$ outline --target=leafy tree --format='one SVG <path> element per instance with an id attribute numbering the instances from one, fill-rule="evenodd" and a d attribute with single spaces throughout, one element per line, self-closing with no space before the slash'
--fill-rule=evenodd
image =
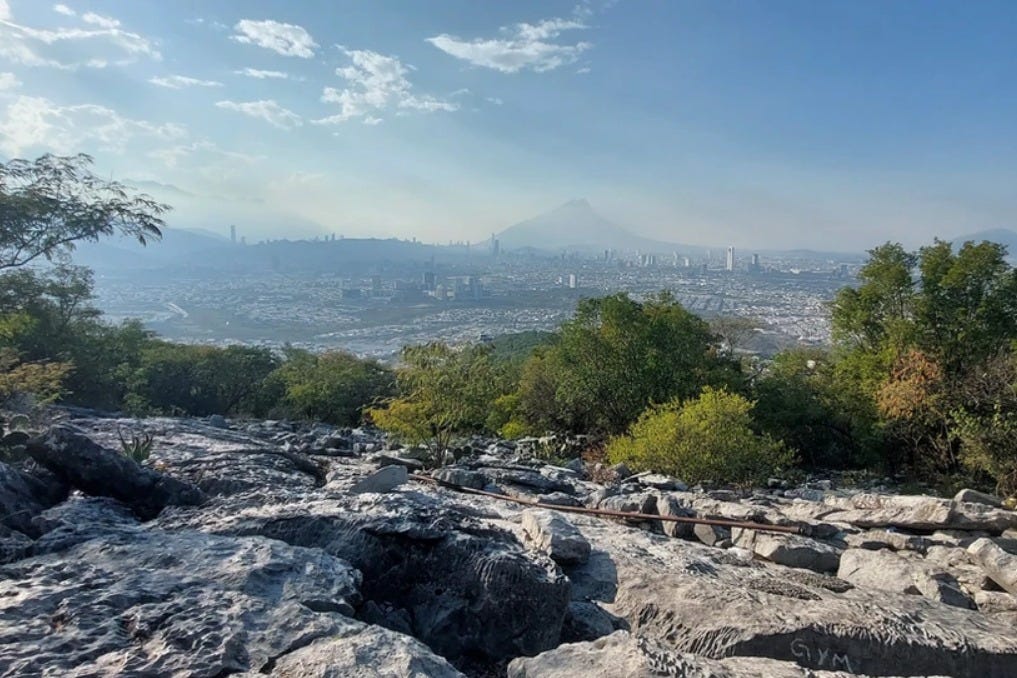
<path id="1" fill-rule="evenodd" d="M 780 442 L 765 434 L 754 433 L 751 412 L 754 404 L 742 396 L 706 386 L 699 397 L 683 402 L 676 399 L 662 405 L 648 408 L 631 427 L 628 435 L 615 437 L 609 442 L 607 450 L 609 460 L 613 463 L 623 462 L 636 470 L 651 470 L 677 476 L 690 483 L 710 482 L 746 485 L 765 481 L 767 477 L 790 465 L 794 455 Z"/>
<path id="2" fill-rule="evenodd" d="M 403 349 L 402 363 L 396 370 L 398 396 L 387 401 L 384 407 L 371 408 L 370 416 L 377 425 L 410 443 L 429 442 L 435 457 L 448 447 L 455 436 L 486 430 L 491 405 L 501 396 L 511 391 L 514 385 L 497 363 L 491 359 L 491 347 L 477 346 L 458 349 L 441 343 L 424 344 Z"/>
<path id="3" fill-rule="evenodd" d="M 281 404 L 286 412 L 298 417 L 326 421 L 342 425 L 358 425 L 367 408 L 394 394 L 395 381 L 391 371 L 376 361 L 361 359 L 349 353 L 336 351 L 316 355 L 306 351 L 289 349 L 284 363 L 269 379 L 282 385 Z"/>
<path id="4" fill-rule="evenodd" d="M 519 407 L 530 424 L 574 431 L 620 433 L 650 404 L 694 396 L 704 384 L 733 385 L 740 379 L 737 364 L 718 356 L 716 339 L 705 322 L 686 310 L 666 292 L 640 303 L 623 294 L 581 301 L 574 319 L 564 324 L 558 341 L 531 360 L 535 363 L 524 368 L 520 391 Z M 536 414 L 550 411 L 550 416 Z"/>
<path id="5" fill-rule="evenodd" d="M 754 418 L 762 430 L 797 451 L 803 463 L 813 467 L 852 467 L 870 463 L 879 455 L 881 438 L 875 425 L 877 416 L 871 401 L 852 392 L 853 383 L 844 379 L 834 355 L 821 348 L 796 348 L 779 353 L 754 385 Z"/>
<path id="6" fill-rule="evenodd" d="M 66 254 L 81 240 L 94 240 L 117 233 L 136 238 L 141 242 L 160 237 L 163 223 L 160 217 L 170 208 L 143 194 L 135 193 L 121 183 L 102 179 L 91 172 L 92 157 L 82 154 L 66 157 L 47 154 L 33 161 L 16 159 L 0 164 L 0 270 L 21 267 L 40 258 L 51 260 Z"/>
<path id="7" fill-rule="evenodd" d="M 950 243 L 937 240 L 932 246 L 920 250 L 920 291 L 916 303 L 916 324 L 919 332 L 918 343 L 923 350 L 934 357 L 949 377 L 960 375 L 973 365 L 996 354 L 1017 338 L 1017 273 L 1006 261 L 1005 246 L 988 242 L 979 243 L 965 242 L 955 254 Z"/>

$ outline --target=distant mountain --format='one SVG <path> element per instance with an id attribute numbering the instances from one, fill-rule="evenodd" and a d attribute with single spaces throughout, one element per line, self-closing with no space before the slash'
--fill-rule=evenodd
<path id="1" fill-rule="evenodd" d="M 1008 252 L 1011 257 L 1017 257 L 1017 232 L 1008 229 L 1000 228 L 976 232 L 953 239 L 953 243 L 958 245 L 968 241 L 980 242 L 983 241 L 988 241 L 1001 244 L 1007 247 Z"/>
<path id="2" fill-rule="evenodd" d="M 86 242 L 78 244 L 73 255 L 75 263 L 101 270 L 146 269 L 186 264 L 195 260 L 206 261 L 208 256 L 220 253 L 231 246 L 228 240 L 218 237 L 212 233 L 186 229 L 165 227 L 162 240 L 154 240 L 144 247 L 134 239 L 122 237 L 104 240 L 96 243 Z"/>
<path id="3" fill-rule="evenodd" d="M 670 252 L 678 248 L 688 252 L 688 246 L 656 241 L 640 237 L 599 215 L 586 199 L 576 199 L 568 202 L 555 209 L 509 227 L 496 235 L 503 249 L 510 250 L 529 248 L 544 250 L 572 250 L 593 251 L 612 249 L 624 251 L 637 250 L 648 252 Z"/>

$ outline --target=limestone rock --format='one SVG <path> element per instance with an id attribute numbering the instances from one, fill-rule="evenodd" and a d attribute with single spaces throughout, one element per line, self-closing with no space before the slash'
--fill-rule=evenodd
<path id="1" fill-rule="evenodd" d="M 954 496 L 953 501 L 958 502 L 978 503 L 998 508 L 1002 507 L 1002 502 L 998 497 L 972 489 L 962 489 Z"/>
<path id="2" fill-rule="evenodd" d="M 879 530 L 873 529 L 860 533 L 847 535 L 843 538 L 849 547 L 871 550 L 889 549 L 896 551 L 913 551 L 919 553 L 925 553 L 932 544 L 932 540 L 924 537 L 886 530 Z"/>
<path id="3" fill-rule="evenodd" d="M 408 481 L 408 472 L 406 466 L 392 465 L 383 467 L 367 476 L 360 479 L 349 491 L 354 494 L 371 493 L 384 493 L 389 492 Z"/>
<path id="4" fill-rule="evenodd" d="M 1009 528 L 1017 527 L 1017 513 L 990 507 L 983 504 L 958 502 L 926 496 L 859 494 L 850 498 L 847 510 L 834 511 L 824 518 L 830 522 L 843 522 L 865 528 L 880 527 L 895 527 L 904 529 L 923 530 L 953 529 L 964 530 L 983 530 L 998 534 Z"/>
<path id="5" fill-rule="evenodd" d="M 359 600 L 359 575 L 349 565 L 318 550 L 297 548 L 260 538 L 226 538 L 196 533 L 141 533 L 113 535 L 83 543 L 64 553 L 27 559 L 0 568 L 0 674 L 5 676 L 56 675 L 215 675 L 270 668 L 274 659 L 317 638 L 339 635 L 359 625 L 340 613 L 350 613 Z"/>
<path id="6" fill-rule="evenodd" d="M 837 577 L 860 587 L 890 591 L 905 594 L 915 594 L 950 605 L 966 608 L 974 607 L 973 602 L 961 589 L 956 578 L 947 572 L 921 560 L 904 558 L 888 551 L 876 551 L 861 549 L 848 549 L 841 556 Z"/>
<path id="7" fill-rule="evenodd" d="M 461 487 L 481 490 L 488 485 L 489 481 L 487 477 L 481 473 L 459 468 L 443 468 L 435 471 L 432 475 L 438 481 Z"/>
<path id="8" fill-rule="evenodd" d="M 717 660 L 691 654 L 676 652 L 651 639 L 636 637 L 625 631 L 619 631 L 593 641 L 565 645 L 531 658 L 517 658 L 508 665 L 507 678 L 573 678 L 578 675 L 587 678 L 758 678 L 831 678 L 848 675 L 842 672 L 812 671 L 791 662 L 759 657 L 734 657 Z M 803 643 L 799 651 L 808 651 L 808 646 Z"/>
<path id="9" fill-rule="evenodd" d="M 564 565 L 575 565 L 584 563 L 589 556 L 591 549 L 590 544 L 570 522 L 560 514 L 548 510 L 526 509 L 522 515 L 522 528 L 528 542 L 537 549 L 546 553 L 555 561 Z"/>
<path id="10" fill-rule="evenodd" d="M 990 577 L 1000 586 L 1013 595 L 1017 595 L 1017 557 L 1007 552 L 987 538 L 980 538 L 968 547 L 968 553 L 979 563 L 986 573 Z"/>
<path id="11" fill-rule="evenodd" d="M 90 495 L 112 497 L 130 506 L 143 518 L 152 518 L 167 505 L 199 505 L 205 500 L 204 494 L 194 486 L 140 465 L 124 455 L 99 445 L 80 432 L 66 426 L 55 426 L 28 446 L 29 453 L 36 462 L 46 468 L 62 481 Z"/>
<path id="12" fill-rule="evenodd" d="M 735 529 L 732 533 L 733 544 L 749 550 L 764 559 L 784 566 L 812 570 L 818 572 L 836 572 L 840 561 L 840 551 L 834 547 L 814 539 L 797 535 L 776 533 L 759 530 Z"/>

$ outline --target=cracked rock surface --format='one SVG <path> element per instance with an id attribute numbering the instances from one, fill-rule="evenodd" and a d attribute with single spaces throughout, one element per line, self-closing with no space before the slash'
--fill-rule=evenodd
<path id="1" fill-rule="evenodd" d="M 442 481 L 557 506 L 599 506 L 654 515 L 743 520 L 801 528 L 801 536 L 648 520 L 607 519 L 505 502 L 406 477 L 421 470 L 412 450 L 393 449 L 375 432 L 278 422 L 240 422 L 175 419 L 118 420 L 76 410 L 42 439 L 35 464 L 0 466 L 0 676 L 160 676 L 413 677 L 716 676 L 1017 676 L 1017 602 L 1013 580 L 1016 514 L 971 491 L 950 499 L 835 488 L 829 480 L 806 487 L 749 493 L 689 488 L 677 478 L 616 472 L 608 485 L 592 482 L 583 462 L 554 467 L 527 454 L 527 442 L 473 440 L 453 465 L 434 473 Z M 140 465 L 118 456 L 117 431 L 121 426 L 155 435 L 151 456 Z"/>

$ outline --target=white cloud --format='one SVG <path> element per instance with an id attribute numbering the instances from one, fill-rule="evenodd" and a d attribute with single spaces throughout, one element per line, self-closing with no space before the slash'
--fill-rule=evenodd
<path id="1" fill-rule="evenodd" d="M 98 26 L 105 29 L 115 29 L 120 26 L 120 22 L 114 18 L 102 16 L 94 13 L 89 12 L 82 15 L 82 20 L 86 23 Z"/>
<path id="2" fill-rule="evenodd" d="M 589 42 L 578 42 L 571 44 L 559 44 L 553 41 L 566 31 L 587 29 L 588 25 L 576 19 L 555 18 L 543 20 L 535 24 L 522 23 L 500 29 L 502 38 L 464 40 L 444 33 L 426 40 L 434 46 L 452 56 L 475 65 L 496 70 L 505 73 L 516 73 L 523 70 L 543 72 L 552 70 L 564 65 L 575 63 L 583 52 L 593 46 Z"/>
<path id="3" fill-rule="evenodd" d="M 487 102 L 497 106 L 501 106 L 505 102 L 501 98 L 495 97 L 487 97 L 486 100 Z"/>
<path id="4" fill-rule="evenodd" d="M 0 72 L 0 91 L 16 89 L 22 84 L 14 74 L 9 72 Z"/>
<path id="5" fill-rule="evenodd" d="M 109 108 L 92 104 L 62 106 L 42 97 L 20 96 L 7 106 L 0 118 L 0 151 L 10 156 L 16 156 L 29 149 L 42 149 L 62 154 L 77 152 L 94 145 L 102 150 L 122 152 L 130 141 L 137 137 L 147 137 L 168 140 L 184 138 L 187 133 L 182 126 L 174 124 L 160 124 L 126 118 Z"/>
<path id="6" fill-rule="evenodd" d="M 216 107 L 242 113 L 251 117 L 259 118 L 279 128 L 288 130 L 301 125 L 303 121 L 299 115 L 281 106 L 274 99 L 245 102 L 236 102 L 227 100 L 216 102 Z"/>
<path id="7" fill-rule="evenodd" d="M 153 77 L 149 79 L 149 83 L 162 87 L 174 89 L 181 89 L 187 87 L 221 87 L 223 83 L 216 81 L 198 79 L 180 75 L 171 75 L 166 77 Z"/>
<path id="8" fill-rule="evenodd" d="M 294 56 L 304 58 L 312 58 L 318 45 L 307 31 L 301 26 L 268 20 L 258 21 L 245 19 L 238 22 L 234 27 L 236 33 L 231 38 L 237 42 L 256 45 L 276 52 L 286 56 Z"/>
<path id="9" fill-rule="evenodd" d="M 233 71 L 236 74 L 258 79 L 286 79 L 290 78 L 289 74 L 284 72 L 271 70 L 263 70 L 251 68 L 243 68 L 245 69 Z"/>
<path id="10" fill-rule="evenodd" d="M 132 63 L 143 56 L 158 60 L 162 57 L 151 41 L 143 36 L 123 29 L 118 20 L 92 13 L 83 14 L 80 18 L 85 24 L 70 28 L 40 29 L 14 23 L 11 19 L 10 10 L 5 0 L 0 0 L 0 57 L 19 64 L 37 67 L 48 67 L 66 70 L 76 70 L 80 68 L 104 68 L 111 63 L 122 64 Z M 70 61 L 50 55 L 53 47 L 59 47 L 61 53 L 78 52 L 78 59 Z M 73 17 L 77 16 L 73 10 L 65 5 L 55 5 L 54 10 L 64 15 Z"/>
<path id="11" fill-rule="evenodd" d="M 377 114 L 388 109 L 405 111 L 414 110 L 429 112 L 438 111 L 457 111 L 459 104 L 429 96 L 418 96 L 412 93 L 412 85 L 406 76 L 411 68 L 402 64 L 398 58 L 367 50 L 342 50 L 351 60 L 351 65 L 337 69 L 335 73 L 346 81 L 347 87 L 340 89 L 326 86 L 321 97 L 322 102 L 340 104 L 340 113 L 313 122 L 320 124 L 329 124 L 345 122 L 358 117 L 367 124 L 376 124 L 381 121 Z"/>
<path id="12" fill-rule="evenodd" d="M 167 167 L 173 168 L 177 167 L 180 161 L 198 153 L 207 158 L 209 155 L 227 159 L 231 161 L 240 161 L 250 165 L 263 157 L 222 149 L 213 142 L 205 140 L 184 144 L 179 144 L 151 151 L 147 155 L 152 158 L 162 161 Z"/>

